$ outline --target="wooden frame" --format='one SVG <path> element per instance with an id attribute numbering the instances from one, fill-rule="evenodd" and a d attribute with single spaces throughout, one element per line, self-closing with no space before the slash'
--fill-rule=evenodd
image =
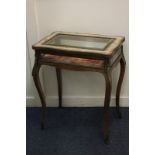
<path id="1" fill-rule="evenodd" d="M 56 72 L 58 84 L 59 104 L 60 107 L 62 107 L 62 80 L 61 69 L 65 69 L 81 71 L 92 71 L 99 72 L 104 75 L 106 84 L 105 98 L 104 105 L 104 112 L 103 119 L 104 117 L 103 129 L 104 139 L 105 143 L 108 143 L 109 135 L 109 125 L 108 117 L 110 101 L 111 96 L 112 82 L 111 75 L 113 67 L 115 67 L 119 62 L 120 64 L 120 74 L 117 86 L 116 97 L 116 110 L 119 118 L 121 118 L 120 107 L 119 102 L 121 87 L 122 84 L 125 71 L 126 62 L 124 57 L 123 50 L 123 46 L 122 44 L 124 40 L 124 37 L 116 37 L 116 42 L 111 46 L 107 48 L 109 49 L 105 52 L 103 51 L 96 52 L 87 50 L 80 51 L 80 49 L 73 49 L 72 47 L 72 53 L 70 48 L 58 48 L 46 46 L 42 45 L 46 40 L 59 33 L 54 33 L 54 34 L 47 37 L 42 40 L 38 43 L 33 46 L 33 49 L 35 49 L 35 62 L 32 73 L 34 81 L 36 87 L 41 101 L 42 107 L 42 108 L 41 126 L 43 130 L 45 126 L 45 122 L 46 104 L 45 97 L 43 92 L 39 77 L 39 71 L 41 66 L 44 65 L 54 66 L 56 68 Z M 75 66 L 71 64 L 69 65 L 50 62 L 45 59 L 42 58 L 41 54 L 49 54 L 63 56 L 68 56 L 93 59 L 99 60 L 103 60 L 104 61 L 104 65 L 100 68 L 87 67 L 83 66 Z M 88 36 L 95 37 L 102 37 L 104 36 L 94 35 L 90 35 Z M 76 35 L 85 35 L 83 34 L 73 34 Z M 107 51 L 109 51 L 111 51 L 109 53 Z"/>

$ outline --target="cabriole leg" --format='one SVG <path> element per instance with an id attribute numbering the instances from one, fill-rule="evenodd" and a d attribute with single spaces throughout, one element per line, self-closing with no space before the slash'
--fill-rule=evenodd
<path id="1" fill-rule="evenodd" d="M 41 65 L 40 65 L 36 63 L 35 62 L 33 69 L 32 74 L 34 81 L 36 87 L 41 101 L 42 106 L 41 121 L 41 128 L 44 129 L 45 127 L 45 117 L 46 105 L 45 98 L 42 88 L 39 76 L 39 72 Z"/>
<path id="2" fill-rule="evenodd" d="M 112 84 L 111 75 L 111 71 L 109 70 L 104 73 L 104 74 L 106 86 L 105 96 L 104 107 L 104 122 L 103 126 L 104 128 L 103 127 L 104 135 L 104 142 L 107 144 L 109 140 L 109 109 L 111 94 Z"/>
<path id="3" fill-rule="evenodd" d="M 123 118 L 122 117 L 120 110 L 120 93 L 123 80 L 125 72 L 125 70 L 126 62 L 123 54 L 123 50 L 122 52 L 122 56 L 120 60 L 120 73 L 118 82 L 117 86 L 116 95 L 116 111 L 117 113 L 119 118 Z"/>
<path id="4" fill-rule="evenodd" d="M 56 72 L 58 85 L 58 89 L 59 101 L 59 107 L 62 107 L 62 78 L 61 69 L 56 68 Z"/>

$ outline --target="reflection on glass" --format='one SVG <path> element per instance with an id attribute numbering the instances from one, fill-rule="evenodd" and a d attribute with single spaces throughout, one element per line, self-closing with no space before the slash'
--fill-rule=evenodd
<path id="1" fill-rule="evenodd" d="M 112 38 L 108 38 L 94 37 L 81 36 L 73 35 L 69 35 L 59 34 L 61 35 L 56 35 L 56 36 L 49 40 L 44 43 L 46 45 L 59 46 L 70 47 L 79 48 L 99 50 L 104 50 L 113 40 Z"/>

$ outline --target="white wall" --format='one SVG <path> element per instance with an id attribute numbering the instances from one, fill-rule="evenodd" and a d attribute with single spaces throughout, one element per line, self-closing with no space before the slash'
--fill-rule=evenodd
<path id="1" fill-rule="evenodd" d="M 127 67 L 122 89 L 121 96 L 121 106 L 128 106 L 128 54 L 129 52 L 128 47 L 129 43 L 128 38 L 129 34 L 128 33 L 128 0 L 64 0 L 27 0 L 27 28 L 29 48 L 29 52 L 30 60 L 33 66 L 33 52 L 31 48 L 31 45 L 43 37 L 54 31 L 80 32 L 89 33 L 101 34 L 114 35 L 122 35 L 126 37 L 126 41 L 124 44 L 124 50 L 125 56 L 127 63 Z M 105 88 L 104 76 L 98 73 L 88 72 L 79 72 L 69 71 L 63 70 L 63 86 L 64 106 L 103 106 Z M 47 67 L 43 67 L 43 78 L 44 88 L 46 92 L 47 98 L 48 106 L 57 106 L 57 87 L 55 71 L 52 67 Z M 112 101 L 111 105 L 114 105 L 115 94 L 116 88 L 116 83 L 118 79 L 119 65 L 113 72 L 113 82 Z M 34 105 L 39 107 L 40 103 L 36 98 L 33 100 L 27 99 L 27 105 L 30 106 Z M 27 97 L 28 98 L 30 94 L 28 92 Z M 28 81 L 27 87 L 29 87 L 29 83 Z M 27 61 L 27 68 L 29 64 Z M 27 76 L 31 76 L 28 73 Z"/>

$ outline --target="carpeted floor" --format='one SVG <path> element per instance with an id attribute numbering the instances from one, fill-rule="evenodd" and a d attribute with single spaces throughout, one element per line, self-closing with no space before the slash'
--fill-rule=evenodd
<path id="1" fill-rule="evenodd" d="M 129 108 L 121 108 L 123 118 L 119 120 L 116 116 L 115 109 L 113 108 L 110 109 L 110 140 L 109 145 L 104 144 L 103 139 L 102 127 L 103 123 L 103 108 L 61 108 L 63 109 L 55 108 L 47 108 L 47 124 L 45 130 L 41 130 L 40 125 L 40 108 L 27 108 L 27 132 L 26 136 L 27 142 L 27 155 L 128 155 L 129 153 Z"/>

